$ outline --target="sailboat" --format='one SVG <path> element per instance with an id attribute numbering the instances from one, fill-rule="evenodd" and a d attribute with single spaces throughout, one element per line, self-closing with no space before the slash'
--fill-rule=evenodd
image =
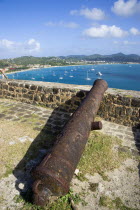
<path id="1" fill-rule="evenodd" d="M 68 76 L 72 78 L 73 76 L 70 71 L 70 76 Z"/>
<path id="2" fill-rule="evenodd" d="M 96 73 L 96 75 L 102 76 L 102 74 L 103 73 L 100 72 Z"/>
<path id="3" fill-rule="evenodd" d="M 62 80 L 63 78 L 64 77 L 60 75 L 59 79 Z"/>
<path id="4" fill-rule="evenodd" d="M 53 76 L 56 76 L 55 72 L 53 70 Z"/>
<path id="5" fill-rule="evenodd" d="M 87 72 L 87 75 L 86 80 L 91 80 L 91 78 L 89 78 L 88 74 L 88 70 Z"/>
<path id="6" fill-rule="evenodd" d="M 44 79 L 44 75 L 42 73 L 41 78 L 42 79 Z"/>

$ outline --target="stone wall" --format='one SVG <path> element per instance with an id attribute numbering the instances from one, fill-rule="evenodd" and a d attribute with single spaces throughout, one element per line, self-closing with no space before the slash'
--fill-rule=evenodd
<path id="1" fill-rule="evenodd" d="M 43 106 L 73 113 L 80 104 L 85 97 L 89 90 L 90 90 L 91 86 L 85 86 L 73 85 L 53 83 L 46 82 L 42 82 L 15 80 L 0 80 L 0 97 L 5 98 L 12 99 L 24 102 L 33 104 L 37 104 Z M 105 94 L 99 110 L 98 115 L 106 120 L 114 122 L 125 125 L 134 126 L 140 124 L 140 96 L 138 91 L 128 91 L 116 89 L 111 89 L 109 88 Z"/>

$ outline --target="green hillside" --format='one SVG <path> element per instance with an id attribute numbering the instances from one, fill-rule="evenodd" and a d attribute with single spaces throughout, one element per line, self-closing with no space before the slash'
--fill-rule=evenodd
<path id="1" fill-rule="evenodd" d="M 75 64 L 77 64 L 77 62 L 86 62 L 84 61 L 91 62 L 95 61 L 116 62 L 122 63 L 129 62 L 140 63 L 140 56 L 135 54 L 132 54 L 126 55 L 122 53 L 116 53 L 118 54 L 106 55 L 95 54 L 91 55 L 71 55 L 67 56 L 51 57 L 43 57 L 25 56 L 19 57 L 12 59 L 1 59 L 0 62 L 0 68 L 3 68 L 13 64 L 26 66 L 30 64 L 34 65 L 35 64 L 45 65 L 60 66 L 68 65 L 72 63 Z"/>

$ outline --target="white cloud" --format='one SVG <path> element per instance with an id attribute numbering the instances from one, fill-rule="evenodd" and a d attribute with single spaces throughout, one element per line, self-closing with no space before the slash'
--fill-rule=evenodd
<path id="1" fill-rule="evenodd" d="M 12 49 L 14 46 L 14 42 L 10 41 L 6 39 L 2 39 L 1 41 L 0 39 L 0 46 L 1 46 L 8 49 Z"/>
<path id="2" fill-rule="evenodd" d="M 102 20 L 106 18 L 104 11 L 100 10 L 102 9 L 94 8 L 92 9 L 86 8 L 79 10 L 74 10 L 70 11 L 70 14 L 73 15 L 80 15 L 85 17 L 89 19 L 96 20 Z"/>
<path id="3" fill-rule="evenodd" d="M 72 29 L 77 28 L 80 26 L 76 23 L 74 22 L 65 22 L 63 21 L 55 22 L 50 21 L 44 24 L 47 26 L 56 27 L 58 26 L 68 28 L 74 28 Z"/>
<path id="4" fill-rule="evenodd" d="M 76 28 L 80 26 L 74 22 L 65 22 L 61 21 L 59 24 L 61 25 L 59 26 L 63 26 L 67 28 Z"/>
<path id="5" fill-rule="evenodd" d="M 1 39 L 3 40 L 0 40 L 0 49 L 1 49 L 8 52 L 12 52 L 27 53 L 36 52 L 40 51 L 40 43 L 34 39 L 29 39 L 29 40 L 22 43 L 20 42 L 16 42 L 5 39 Z"/>
<path id="6" fill-rule="evenodd" d="M 96 20 L 101 20 L 105 19 L 105 15 L 103 11 L 99 9 L 95 8 L 91 9 L 91 10 L 87 8 L 86 9 L 82 9 L 80 12 L 80 15 L 82 15 L 89 19 Z"/>
<path id="7" fill-rule="evenodd" d="M 40 43 L 34 39 L 32 39 L 28 40 L 25 44 L 25 48 L 23 44 L 24 49 L 26 49 L 30 51 L 31 52 L 38 52 L 40 49 Z"/>
<path id="8" fill-rule="evenodd" d="M 116 41 L 113 41 L 114 44 L 118 44 L 119 42 L 115 40 Z"/>
<path id="9" fill-rule="evenodd" d="M 129 0 L 125 2 L 124 0 L 119 0 L 115 2 L 113 8 L 112 6 L 112 11 L 116 14 L 118 15 L 128 17 L 126 16 L 131 16 L 137 13 L 140 13 L 140 2 L 139 2 L 136 0 Z"/>
<path id="10" fill-rule="evenodd" d="M 126 40 L 124 40 L 123 43 L 125 45 L 134 45 L 139 44 L 137 42 L 133 42 Z"/>
<path id="11" fill-rule="evenodd" d="M 134 42 L 126 40 L 122 41 L 113 41 L 113 43 L 117 45 L 122 45 L 120 46 L 125 45 L 138 45 L 140 43 L 138 42 Z"/>
<path id="12" fill-rule="evenodd" d="M 44 24 L 47 26 L 56 26 L 56 23 L 52 22 L 53 21 L 49 21 Z"/>
<path id="13" fill-rule="evenodd" d="M 140 31 L 136 28 L 132 27 L 130 30 L 130 33 L 134 35 L 140 35 Z"/>
<path id="14" fill-rule="evenodd" d="M 92 27 L 86 30 L 85 30 L 83 34 L 88 37 L 93 38 L 97 38 L 112 37 L 120 38 L 125 36 L 128 35 L 128 32 L 121 29 L 121 28 L 114 25 L 112 26 L 102 25 L 99 27 Z"/>
<path id="15" fill-rule="evenodd" d="M 78 15 L 79 11 L 78 13 L 78 10 L 71 10 L 70 13 L 70 15 Z"/>
<path id="16" fill-rule="evenodd" d="M 130 44 L 129 43 L 129 41 L 126 40 L 122 42 L 125 44 L 126 45 Z"/>

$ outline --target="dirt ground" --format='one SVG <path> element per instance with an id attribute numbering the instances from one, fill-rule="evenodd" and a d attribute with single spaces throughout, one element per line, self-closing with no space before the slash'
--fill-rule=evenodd
<path id="1" fill-rule="evenodd" d="M 33 206 L 25 201 L 20 195 L 25 195 L 32 183 L 32 178 L 30 174 L 31 170 L 43 158 L 52 142 L 54 135 L 51 134 L 51 130 L 54 126 L 54 119 L 52 119 L 52 114 L 53 110 L 47 110 L 44 108 L 27 105 L 17 102 L 18 104 L 0 98 L 0 176 L 0 210 L 9 209 L 9 210 L 22 209 L 41 209 Z M 120 136 L 122 146 L 117 146 L 112 148 L 113 152 L 118 152 L 120 149 L 122 154 L 129 153 L 119 164 L 108 171 L 103 166 L 104 173 L 102 174 L 98 172 L 94 173 L 87 173 L 82 176 L 83 173 L 82 168 L 78 167 L 79 171 L 72 179 L 71 186 L 73 193 L 79 195 L 79 202 L 71 205 L 71 209 L 86 210 L 107 210 L 111 209 L 130 210 L 136 210 L 140 209 L 140 202 L 139 161 L 139 138 L 140 140 L 139 129 L 133 132 L 131 128 L 126 127 L 103 121 L 104 129 L 100 133 L 104 133 L 111 136 Z M 62 116 L 58 118 L 64 122 L 66 115 L 61 112 Z M 63 209 L 58 206 L 49 209 Z M 91 159 L 87 164 L 88 165 L 95 161 Z M 41 138 L 43 143 L 39 143 Z M 46 118 L 48 123 L 46 127 Z M 46 139 L 48 143 L 46 146 Z M 53 126 L 49 126 L 51 123 Z"/>

